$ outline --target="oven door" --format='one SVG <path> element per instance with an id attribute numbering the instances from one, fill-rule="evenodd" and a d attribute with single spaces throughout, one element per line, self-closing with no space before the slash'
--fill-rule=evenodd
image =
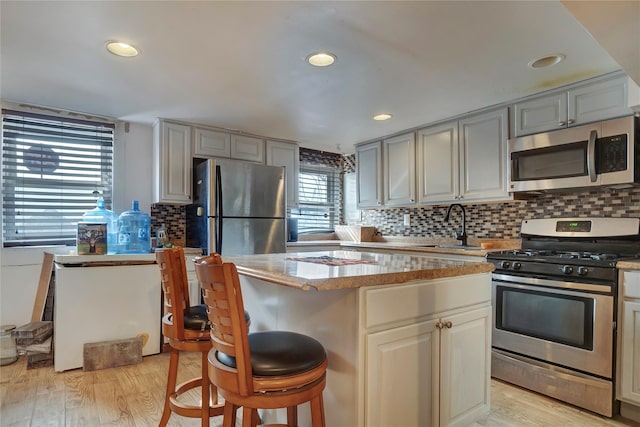
<path id="1" fill-rule="evenodd" d="M 494 310 L 493 347 L 570 368 L 612 379 L 613 369 L 614 301 L 610 286 L 556 281 L 499 274 L 493 274 L 492 296 Z M 592 291 L 608 292 L 610 295 L 603 295 Z"/>

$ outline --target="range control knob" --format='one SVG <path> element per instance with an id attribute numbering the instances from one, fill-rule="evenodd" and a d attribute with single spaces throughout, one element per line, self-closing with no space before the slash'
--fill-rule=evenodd
<path id="1" fill-rule="evenodd" d="M 568 265 L 564 265 L 562 268 L 562 272 L 565 274 L 572 274 L 573 272 L 573 267 L 572 267 Z"/>
<path id="2" fill-rule="evenodd" d="M 510 266 L 510 262 L 508 261 L 501 261 L 500 266 L 500 268 L 504 269 L 508 269 Z"/>
<path id="3" fill-rule="evenodd" d="M 513 270 L 520 270 L 521 268 L 521 263 L 517 262 L 514 262 L 513 266 Z"/>
<path id="4" fill-rule="evenodd" d="M 587 267 L 581 266 L 579 268 L 578 266 L 577 273 L 578 275 L 583 276 L 587 275 L 589 271 Z"/>

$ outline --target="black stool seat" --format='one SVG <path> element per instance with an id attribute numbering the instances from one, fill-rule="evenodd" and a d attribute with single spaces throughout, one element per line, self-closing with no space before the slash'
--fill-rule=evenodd
<path id="1" fill-rule="evenodd" d="M 206 310 L 206 305 L 202 304 L 185 308 L 183 312 L 183 316 L 184 324 L 185 329 L 194 330 L 210 330 L 210 326 L 209 321 Z"/>
<path id="2" fill-rule="evenodd" d="M 248 334 L 248 339 L 251 356 L 251 364 L 254 376 L 285 376 L 304 372 L 319 366 L 326 358 L 325 348 L 318 341 L 308 336 L 288 331 L 266 331 Z M 235 358 L 218 351 L 216 357 L 222 364 L 236 369 Z"/>
<path id="3" fill-rule="evenodd" d="M 206 310 L 206 306 L 207 305 L 203 304 L 192 306 L 184 309 L 183 315 L 184 325 L 185 329 L 194 330 L 202 330 L 200 331 L 210 330 L 210 325 Z M 245 310 L 245 318 L 248 325 L 250 322 L 250 317 L 249 313 Z"/>

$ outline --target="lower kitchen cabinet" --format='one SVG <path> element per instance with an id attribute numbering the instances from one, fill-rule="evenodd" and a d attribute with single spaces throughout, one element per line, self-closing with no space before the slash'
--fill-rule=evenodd
<path id="1" fill-rule="evenodd" d="M 467 425 L 480 414 L 488 413 L 490 406 L 490 306 L 457 314 L 443 313 L 436 318 L 418 323 L 369 334 L 366 338 L 367 369 L 366 426 L 446 426 Z"/>
<path id="2" fill-rule="evenodd" d="M 251 330 L 288 330 L 312 336 L 324 345 L 329 361 L 326 388 L 324 394 L 326 425 L 331 426 L 378 427 L 414 427 L 467 426 L 487 415 L 490 409 L 491 273 L 471 274 L 387 285 L 340 289 L 304 291 L 241 274 L 240 279 L 245 307 L 251 314 Z M 296 274 L 313 276 L 318 274 L 318 264 L 300 262 Z M 284 414 L 266 410 L 262 414 L 264 423 L 285 422 Z M 310 425 L 310 413 L 304 405 L 299 411 L 300 425 Z"/>
<path id="3" fill-rule="evenodd" d="M 640 271 L 627 271 L 623 270 L 620 276 L 618 324 L 618 352 L 619 356 L 618 371 L 618 379 L 616 397 L 621 401 L 635 405 L 640 406 Z"/>

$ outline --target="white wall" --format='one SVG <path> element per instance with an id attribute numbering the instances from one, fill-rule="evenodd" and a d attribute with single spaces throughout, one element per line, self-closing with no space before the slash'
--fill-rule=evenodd
<path id="1" fill-rule="evenodd" d="M 114 152 L 114 199 L 113 210 L 118 214 L 131 208 L 131 202 L 134 198 L 139 201 L 141 210 L 149 213 L 152 200 L 152 125 L 130 124 L 128 133 L 124 131 L 124 123 L 117 123 Z M 13 324 L 19 326 L 29 322 L 34 304 L 44 251 L 59 253 L 65 253 L 74 248 L 62 247 L 35 247 L 31 248 L 0 248 L 0 325 Z"/>

